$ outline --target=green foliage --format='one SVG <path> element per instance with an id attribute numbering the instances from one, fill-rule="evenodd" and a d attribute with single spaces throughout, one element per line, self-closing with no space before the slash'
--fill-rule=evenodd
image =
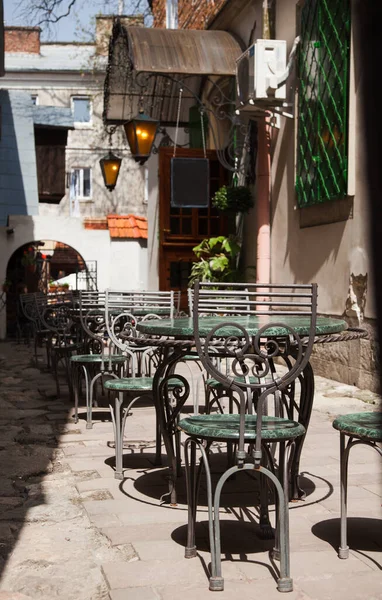
<path id="1" fill-rule="evenodd" d="M 238 212 L 245 213 L 254 206 L 251 190 L 245 186 L 222 186 L 215 194 L 212 200 L 212 203 L 214 207 L 222 211 Z"/>
<path id="2" fill-rule="evenodd" d="M 31 246 L 24 250 L 23 255 L 21 259 L 21 262 L 22 266 L 28 266 L 36 264 L 35 254 L 34 252 L 34 248 Z"/>
<path id="3" fill-rule="evenodd" d="M 228 237 L 221 236 L 212 238 L 205 239 L 197 246 L 192 249 L 199 261 L 193 264 L 191 272 L 189 285 L 191 286 L 198 279 L 201 281 L 218 282 L 233 281 L 237 280 L 238 275 L 237 266 L 237 259 L 240 253 L 240 246 L 233 236 Z"/>

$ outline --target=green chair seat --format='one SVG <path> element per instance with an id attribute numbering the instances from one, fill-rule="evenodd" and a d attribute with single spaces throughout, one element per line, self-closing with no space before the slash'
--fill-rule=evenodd
<path id="1" fill-rule="evenodd" d="M 106 381 L 104 384 L 104 387 L 109 390 L 122 392 L 124 391 L 128 392 L 143 391 L 152 391 L 154 377 L 131 377 L 129 378 L 111 379 Z M 168 385 L 169 389 L 173 389 L 179 385 L 183 387 L 181 380 L 178 384 L 173 379 Z"/>
<path id="2" fill-rule="evenodd" d="M 178 429 L 189 435 L 219 441 L 239 439 L 239 429 L 240 415 L 236 414 L 220 414 L 218 415 L 195 415 L 181 420 L 178 425 Z M 270 416 L 263 416 L 262 421 L 262 439 L 275 441 L 282 440 L 293 439 L 302 435 L 305 433 L 305 428 L 297 422 L 282 418 L 278 418 Z M 257 415 L 246 415 L 245 420 L 245 439 L 248 441 L 256 439 L 256 433 Z"/>
<path id="3" fill-rule="evenodd" d="M 88 363 L 102 363 L 102 356 L 98 354 L 88 354 L 86 355 L 76 355 L 71 357 L 71 361 L 74 362 L 83 364 Z M 106 356 L 103 357 L 103 362 L 106 363 L 111 359 L 111 363 L 124 363 L 128 359 L 124 356 L 115 354 L 110 356 L 112 357 Z"/>
<path id="4" fill-rule="evenodd" d="M 365 412 L 363 413 L 354 413 L 341 416 L 335 419 L 333 423 L 333 427 L 341 432 L 351 436 L 372 440 L 376 442 L 382 442 L 382 413 L 376 412 Z"/>
<path id="5" fill-rule="evenodd" d="M 224 385 L 213 378 L 209 378 L 206 382 L 206 386 L 211 388 L 216 389 L 220 387 L 225 387 Z M 250 378 L 249 376 L 249 381 L 251 384 L 258 383 L 258 378 L 251 376 Z M 244 376 L 239 378 L 237 376 L 236 379 L 240 380 L 244 382 L 245 382 Z"/>

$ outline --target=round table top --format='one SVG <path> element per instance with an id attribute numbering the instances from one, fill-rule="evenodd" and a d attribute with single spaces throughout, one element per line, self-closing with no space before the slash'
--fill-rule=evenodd
<path id="1" fill-rule="evenodd" d="M 215 334 L 219 337 L 226 337 L 238 335 L 238 329 L 233 325 L 236 323 L 244 328 L 250 336 L 256 335 L 259 329 L 265 325 L 269 325 L 266 335 L 268 337 L 285 335 L 290 333 L 283 325 L 291 327 L 299 336 L 305 336 L 309 334 L 310 322 L 310 317 L 287 315 L 283 316 L 270 314 L 265 316 L 211 316 L 199 318 L 199 334 L 203 337 L 207 336 L 211 329 L 220 324 L 229 323 L 223 327 Z M 180 339 L 194 337 L 193 319 L 189 317 L 180 317 L 180 318 L 143 321 L 137 324 L 137 330 L 147 335 L 170 336 Z M 316 335 L 321 335 L 337 333 L 344 331 L 349 327 L 344 320 L 328 317 L 318 317 L 316 325 Z"/>

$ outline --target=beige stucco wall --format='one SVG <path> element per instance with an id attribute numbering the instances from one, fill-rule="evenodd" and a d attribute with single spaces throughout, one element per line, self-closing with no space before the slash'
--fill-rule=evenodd
<path id="1" fill-rule="evenodd" d="M 353 209 L 351 217 L 342 221 L 302 228 L 300 224 L 301 212 L 297 205 L 295 190 L 295 143 L 297 128 L 297 112 L 294 119 L 280 117 L 280 129 L 271 129 L 272 149 L 270 218 L 271 230 L 271 281 L 304 283 L 315 282 L 319 284 L 319 313 L 346 317 L 350 325 L 355 326 L 359 324 L 357 319 L 346 314 L 351 276 L 366 275 L 368 279 L 363 324 L 370 331 L 370 340 L 341 344 L 330 344 L 316 350 L 313 362 L 316 373 L 374 390 L 378 388 L 378 352 L 374 331 L 375 314 L 369 243 L 368 225 L 369 215 L 364 163 L 364 146 L 366 142 L 363 136 L 361 99 L 359 94 L 362 72 L 357 53 L 357 24 L 353 22 L 353 33 L 350 98 L 349 133 L 350 147 L 349 170 L 349 184 L 352 193 Z M 224 9 L 218 20 L 218 24 L 238 35 L 248 43 L 253 28 L 253 41 L 262 37 L 262 0 L 256 0 L 240 13 L 237 20 L 224 22 Z M 297 0 L 276 0 L 276 39 L 287 39 L 289 51 L 298 32 Z M 245 217 L 244 255 L 247 266 L 256 264 L 256 239 L 257 233 L 256 208 Z M 295 106 L 296 73 L 287 81 L 287 100 Z M 331 208 L 329 204 L 318 207 L 323 221 Z"/>
<path id="2" fill-rule="evenodd" d="M 349 163 L 349 170 L 352 176 L 355 170 L 355 191 L 353 209 L 353 217 L 345 221 L 300 229 L 300 211 L 297 207 L 295 188 L 295 142 L 297 119 L 289 121 L 281 118 L 281 129 L 275 132 L 274 151 L 272 165 L 272 214 L 271 219 L 272 233 L 271 268 L 273 280 L 304 282 L 317 281 L 319 285 L 319 310 L 323 313 L 340 315 L 344 313 L 349 289 L 350 275 L 368 274 L 370 278 L 370 266 L 368 244 L 368 208 L 365 184 L 365 177 L 361 111 L 360 100 L 355 94 L 359 88 L 360 70 L 357 61 L 357 53 L 353 51 L 354 69 L 354 84 L 351 95 L 351 120 L 355 123 L 348 132 L 355 144 L 355 157 Z M 276 26 L 276 36 L 280 39 L 286 39 L 290 47 L 296 34 L 296 0 L 285 0 L 277 3 Z M 375 316 L 372 299 L 372 285 L 369 279 L 365 316 L 371 318 Z M 322 205 L 319 210 L 326 211 L 326 206 Z"/>

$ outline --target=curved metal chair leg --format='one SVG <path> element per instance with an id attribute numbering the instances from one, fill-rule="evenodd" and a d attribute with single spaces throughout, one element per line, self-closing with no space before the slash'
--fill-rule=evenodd
<path id="1" fill-rule="evenodd" d="M 216 554 L 214 534 L 213 511 L 213 500 L 211 476 L 208 459 L 209 445 L 206 450 L 201 442 L 192 438 L 188 438 L 185 443 L 186 482 L 189 507 L 188 512 L 188 524 L 187 545 L 185 551 L 185 558 L 191 558 L 197 555 L 195 540 L 195 528 L 197 505 L 201 471 L 203 465 L 206 475 L 208 510 L 209 533 L 211 560 L 212 569 L 211 574 L 211 579 L 217 577 L 214 568 L 216 560 Z M 196 478 L 191 479 L 191 468 L 195 472 L 192 452 L 196 449 L 196 445 L 199 448 L 202 458 Z M 191 449 L 191 466 L 188 460 L 188 446 L 192 444 L 194 449 Z"/>
<path id="2" fill-rule="evenodd" d="M 52 362 L 52 366 L 53 374 L 55 379 L 56 387 L 57 398 L 60 399 L 60 388 L 58 372 L 58 359 L 57 352 L 53 351 Z"/>
<path id="3" fill-rule="evenodd" d="M 115 469 L 114 478 L 122 480 L 123 478 L 123 454 L 122 450 L 121 429 L 121 414 L 123 402 L 123 392 L 119 392 L 115 397 L 115 404 L 114 409 L 111 404 L 110 407 L 114 430 L 115 446 Z"/>
<path id="4" fill-rule="evenodd" d="M 348 471 L 348 465 L 350 450 L 353 447 L 357 445 L 366 445 L 374 448 L 382 457 L 382 449 L 374 441 L 363 439 L 353 439 L 350 435 L 347 445 L 345 445 L 346 433 L 340 431 L 340 477 L 341 514 L 341 531 L 340 546 L 338 552 L 339 559 L 347 559 L 349 556 L 349 547 L 347 543 L 347 493 Z"/>
<path id="5" fill-rule="evenodd" d="M 196 512 L 197 508 L 196 503 L 196 479 L 195 475 L 196 461 L 196 450 L 197 442 L 191 438 L 188 438 L 185 443 L 184 451 L 185 457 L 186 488 L 187 492 L 188 515 L 187 538 L 187 544 L 185 550 L 185 558 L 189 559 L 194 557 L 197 555 L 197 551 L 195 541 L 195 530 Z M 190 460 L 189 462 L 188 452 L 189 446 L 191 446 L 190 456 Z"/>
<path id="6" fill-rule="evenodd" d="M 260 490 L 260 517 L 259 521 L 260 529 L 260 538 L 265 540 L 274 538 L 275 536 L 270 520 L 269 513 L 269 493 L 268 480 L 264 475 L 260 474 L 259 480 Z M 268 465 L 271 468 L 273 473 L 273 459 L 271 450 L 267 444 L 263 444 L 264 455 L 264 459 L 267 458 L 267 463 L 265 461 L 264 466 Z M 278 505 L 276 501 L 275 505 L 276 509 L 276 524 L 278 519 Z"/>
<path id="7" fill-rule="evenodd" d="M 286 447 L 285 443 L 280 442 L 279 453 L 279 463 L 278 478 L 282 485 L 284 492 L 286 506 L 288 507 L 289 503 L 289 491 L 288 468 L 288 452 L 286 452 Z M 272 552 L 272 557 L 276 560 L 280 561 L 280 537 L 279 526 L 278 528 L 280 509 L 279 502 L 276 501 L 276 524 L 275 543 Z M 285 526 L 289 534 L 289 512 L 287 509 L 285 517 Z"/>
<path id="8" fill-rule="evenodd" d="M 276 476 L 269 470 L 261 466 L 257 471 L 266 476 L 274 483 L 278 498 L 279 506 L 279 520 L 278 525 L 280 540 L 280 576 L 277 582 L 277 587 L 280 592 L 288 592 L 293 591 L 293 582 L 290 576 L 289 553 L 289 529 L 287 523 L 287 506 L 282 486 Z M 216 591 L 220 591 L 224 589 L 224 580 L 222 576 L 221 561 L 220 531 L 219 510 L 221 493 L 224 484 L 229 477 L 234 473 L 240 470 L 254 470 L 254 464 L 245 464 L 241 467 L 235 466 L 227 470 L 220 478 L 216 487 L 215 494 L 213 511 L 214 521 L 214 543 L 216 555 L 214 565 L 211 555 L 212 571 L 213 574 L 210 579 L 210 590 Z"/>
<path id="9" fill-rule="evenodd" d="M 124 432 L 127 418 L 133 405 L 140 400 L 149 396 L 146 394 L 140 395 L 131 400 L 123 412 L 124 392 L 119 392 L 115 399 L 115 407 L 110 406 L 114 430 L 115 442 L 115 472 L 114 476 L 116 479 L 123 480 L 123 444 Z"/>
<path id="10" fill-rule="evenodd" d="M 348 468 L 349 451 L 351 446 L 345 447 L 345 434 L 340 431 L 340 511 L 341 529 L 340 546 L 338 552 L 339 559 L 347 559 L 349 556 L 349 547 L 347 543 L 347 490 Z"/>
<path id="11" fill-rule="evenodd" d="M 78 421 L 78 411 L 79 397 L 79 393 L 80 377 L 79 370 L 75 364 L 73 363 L 71 367 L 72 369 L 72 375 L 74 394 L 74 421 L 77 425 Z"/>

